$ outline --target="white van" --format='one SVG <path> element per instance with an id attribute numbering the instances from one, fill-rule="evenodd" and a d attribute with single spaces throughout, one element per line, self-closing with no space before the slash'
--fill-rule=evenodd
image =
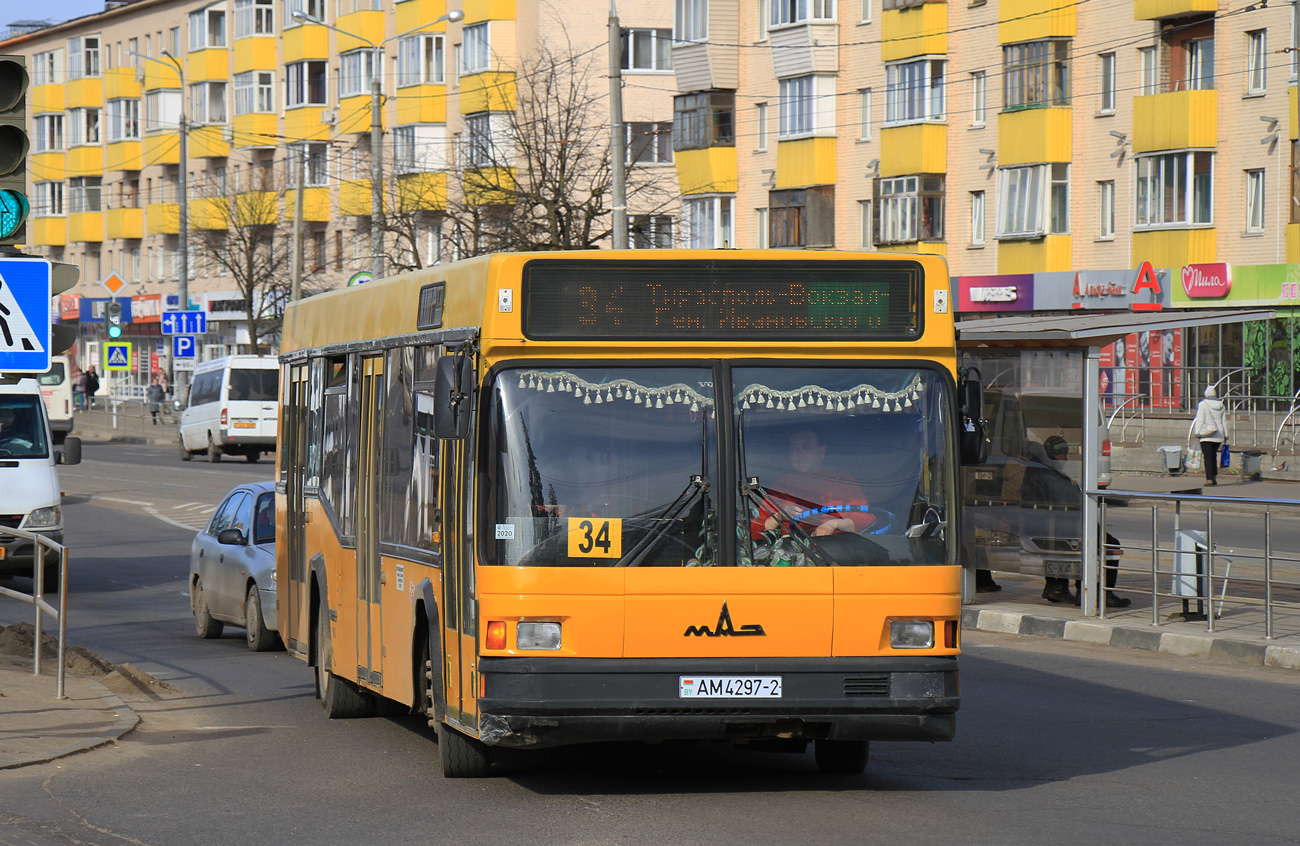
<path id="1" fill-rule="evenodd" d="M 63 540 L 61 492 L 56 469 L 57 464 L 76 464 L 80 462 L 81 443 L 79 438 L 66 437 L 62 452 L 55 451 L 38 379 L 32 378 L 2 378 L 0 382 L 0 526 L 42 534 L 61 544 Z M 0 533 L 0 574 L 14 574 L 32 577 L 37 543 Z M 58 559 L 47 554 L 44 561 L 46 590 L 53 593 L 57 588 Z"/>
<path id="2" fill-rule="evenodd" d="M 61 444 L 73 428 L 73 405 L 74 401 L 70 361 L 68 356 L 52 356 L 50 370 L 36 377 L 44 400 L 55 445 Z"/>
<path id="3" fill-rule="evenodd" d="M 277 428 L 279 365 L 274 356 L 234 355 L 199 364 L 192 374 L 188 397 L 181 410 L 179 429 L 179 452 L 182 460 L 189 461 L 195 452 L 206 452 L 209 462 L 219 462 L 223 454 L 244 455 L 250 463 L 258 461 L 263 452 L 273 452 L 276 444 Z"/>

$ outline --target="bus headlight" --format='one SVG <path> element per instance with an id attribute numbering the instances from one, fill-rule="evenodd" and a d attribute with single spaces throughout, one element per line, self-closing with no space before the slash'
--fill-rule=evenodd
<path id="1" fill-rule="evenodd" d="M 517 635 L 517 648 L 521 650 L 558 650 L 561 646 L 561 625 L 557 622 L 519 622 L 516 627 Z"/>
<path id="2" fill-rule="evenodd" d="M 57 527 L 61 522 L 61 509 L 58 505 L 36 509 L 30 512 L 23 524 L 22 529 L 40 529 Z"/>
<path id="3" fill-rule="evenodd" d="M 890 644 L 892 648 L 903 649 L 927 649 L 934 647 L 934 626 L 932 621 L 916 620 L 891 620 L 890 625 Z"/>

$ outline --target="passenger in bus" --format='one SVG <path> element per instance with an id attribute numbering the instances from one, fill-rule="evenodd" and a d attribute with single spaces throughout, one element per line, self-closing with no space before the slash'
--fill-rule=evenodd
<path id="1" fill-rule="evenodd" d="M 756 527 L 755 536 L 761 531 L 783 528 L 794 518 L 804 515 L 798 522 L 800 529 L 814 536 L 823 537 L 839 532 L 856 533 L 870 527 L 877 518 L 867 510 L 869 504 L 865 493 L 856 481 L 838 475 L 825 464 L 827 449 L 816 432 L 803 427 L 791 433 L 789 444 L 790 472 L 764 486 L 766 497 L 760 512 L 761 526 Z M 842 510 L 830 511 L 819 510 L 831 506 L 847 506 Z M 783 513 L 779 516 L 773 506 Z"/>

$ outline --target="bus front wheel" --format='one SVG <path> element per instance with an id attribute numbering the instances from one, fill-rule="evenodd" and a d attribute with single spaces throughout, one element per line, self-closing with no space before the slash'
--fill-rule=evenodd
<path id="1" fill-rule="evenodd" d="M 368 716 L 370 712 L 368 697 L 357 688 L 331 672 L 333 657 L 327 607 L 322 603 L 318 616 L 316 674 L 317 691 L 326 716 L 331 719 L 344 719 Z"/>
<path id="2" fill-rule="evenodd" d="M 832 740 L 819 739 L 815 741 L 814 757 L 819 770 L 826 774 L 850 775 L 863 773 L 868 761 L 869 745 L 867 741 Z"/>
<path id="3" fill-rule="evenodd" d="M 489 775 L 491 761 L 489 749 L 478 740 L 471 738 L 444 724 L 438 727 L 438 739 L 444 776 L 448 778 L 479 778 Z"/>

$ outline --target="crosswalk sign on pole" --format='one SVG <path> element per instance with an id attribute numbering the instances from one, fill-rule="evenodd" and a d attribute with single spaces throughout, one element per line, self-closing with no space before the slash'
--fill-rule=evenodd
<path id="1" fill-rule="evenodd" d="M 51 264 L 47 259 L 27 258 L 0 258 L 0 373 L 43 373 L 50 369 L 50 354 L 52 317 L 51 298 Z"/>
<path id="2" fill-rule="evenodd" d="M 112 371 L 130 371 L 132 363 L 132 342 L 113 341 L 104 343 L 104 350 L 105 370 Z"/>

